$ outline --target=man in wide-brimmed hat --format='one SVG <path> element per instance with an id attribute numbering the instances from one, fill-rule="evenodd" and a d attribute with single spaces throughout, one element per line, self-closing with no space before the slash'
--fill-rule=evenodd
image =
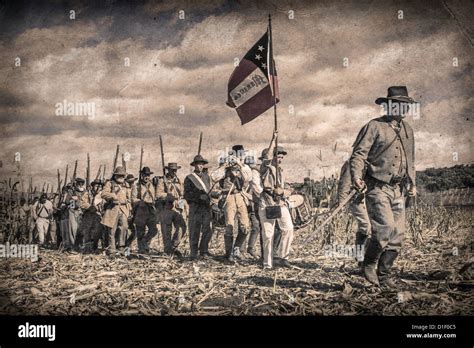
<path id="1" fill-rule="evenodd" d="M 181 168 L 176 162 L 170 162 L 165 168 L 166 172 L 165 177 L 160 180 L 157 191 L 157 196 L 161 203 L 161 229 L 164 248 L 164 252 L 170 255 L 174 254 L 180 257 L 181 253 L 177 249 L 186 231 L 187 204 L 183 197 L 184 191 L 183 185 L 177 175 L 177 171 Z M 172 234 L 173 226 L 176 231 Z"/>
<path id="2" fill-rule="evenodd" d="M 82 233 L 80 229 L 80 224 L 82 216 L 82 210 L 80 206 L 81 199 L 85 192 L 85 179 L 77 177 L 71 185 L 67 185 L 66 188 L 65 197 L 62 203 L 63 214 L 60 225 L 64 249 L 66 252 L 71 250 L 74 248 L 77 252 L 82 242 Z"/>
<path id="3" fill-rule="evenodd" d="M 258 211 L 260 196 L 263 190 L 262 188 L 260 174 L 260 166 L 255 163 L 254 156 L 245 156 L 244 162 L 251 170 L 251 178 L 247 191 L 251 196 L 252 198 L 248 207 L 248 213 L 251 225 L 249 237 L 247 245 L 247 251 L 252 257 L 256 259 L 259 257 L 255 249 L 257 239 L 259 238 L 260 244 L 261 256 L 263 256 L 263 241 L 262 237 Z M 264 149 L 262 152 L 262 157 L 268 153 L 268 149 Z"/>
<path id="4" fill-rule="evenodd" d="M 107 202 L 104 205 L 104 214 L 100 223 L 106 227 L 106 244 L 108 249 L 107 252 L 112 255 L 116 254 L 117 247 L 120 252 L 124 250 L 126 242 L 126 238 L 128 223 L 128 219 L 130 212 L 131 189 L 125 181 L 125 178 L 127 174 L 124 168 L 119 165 L 114 172 L 111 180 L 106 183 L 101 193 L 101 197 Z"/>
<path id="5" fill-rule="evenodd" d="M 38 201 L 33 205 L 32 212 L 32 217 L 35 223 L 35 228 L 37 235 L 38 244 L 41 246 L 45 243 L 45 239 L 48 233 L 50 226 L 52 220 L 53 208 L 52 202 L 47 199 L 46 193 L 42 193 Z"/>
<path id="6" fill-rule="evenodd" d="M 404 119 L 409 109 L 410 104 L 414 103 L 405 86 L 394 86 L 388 88 L 387 97 L 377 98 L 376 103 L 384 106 L 386 112 L 384 116 L 373 119 L 361 129 L 353 146 L 353 151 L 350 161 L 350 170 L 353 183 L 356 188 L 361 191 L 366 191 L 366 204 L 371 226 L 371 237 L 364 255 L 363 270 L 366 279 L 373 284 L 396 288 L 397 286 L 390 276 L 393 264 L 400 250 L 405 230 L 405 196 L 416 196 L 415 179 L 415 159 L 414 155 L 415 147 L 413 130 Z"/>
<path id="7" fill-rule="evenodd" d="M 157 178 L 151 178 L 152 172 L 149 167 L 145 166 L 140 172 L 140 177 L 133 191 L 133 196 L 134 216 L 133 220 L 135 225 L 138 249 L 138 252 L 143 253 L 148 253 L 150 250 L 150 244 L 152 240 L 158 233 L 157 225 L 159 222 L 159 215 L 156 208 L 157 198 L 157 187 L 158 185 Z M 128 243 L 131 243 L 130 238 Z"/>
<path id="8" fill-rule="evenodd" d="M 81 205 L 81 209 L 83 209 L 83 215 L 81 224 L 81 228 L 84 232 L 84 252 L 89 253 L 98 251 L 98 242 L 103 239 L 105 233 L 104 226 L 100 223 L 102 218 L 104 201 L 101 195 L 104 186 L 104 182 L 100 179 L 95 179 L 91 184 L 91 188 L 82 196 Z"/>
<path id="9" fill-rule="evenodd" d="M 189 205 L 190 256 L 191 260 L 195 260 L 198 255 L 198 250 L 202 257 L 206 257 L 210 256 L 208 248 L 212 236 L 211 223 L 211 203 L 209 194 L 211 189 L 211 181 L 208 173 L 203 170 L 208 161 L 200 155 L 196 155 L 190 165 L 194 167 L 194 171 L 185 178 L 184 185 L 184 197 Z"/>
<path id="10" fill-rule="evenodd" d="M 248 199 L 243 191 L 249 185 L 252 175 L 250 168 L 240 159 L 241 153 L 234 155 L 230 156 L 224 175 L 219 181 L 220 188 L 225 199 L 224 210 L 225 214 L 226 228 L 224 236 L 225 248 L 225 256 L 226 260 L 232 263 L 237 259 L 241 259 L 241 248 L 250 230 L 250 222 L 247 207 Z M 233 153 L 244 150 L 242 145 L 237 145 L 233 147 Z M 236 239 L 233 238 L 236 233 Z"/>
<path id="11" fill-rule="evenodd" d="M 285 198 L 284 190 L 285 180 L 281 166 L 282 161 L 287 152 L 282 146 L 273 147 L 273 149 L 269 149 L 268 154 L 273 154 L 273 158 L 262 158 L 261 181 L 263 190 L 260 196 L 259 207 L 259 215 L 262 228 L 263 250 L 263 269 L 272 269 L 275 256 L 279 264 L 284 267 L 289 267 L 291 266 L 288 260 L 294 232 L 294 227 L 288 207 L 285 202 Z M 276 224 L 277 223 L 281 233 L 279 242 L 276 251 L 274 255 L 274 239 Z M 273 217 L 267 209 L 279 206 L 279 217 Z"/>

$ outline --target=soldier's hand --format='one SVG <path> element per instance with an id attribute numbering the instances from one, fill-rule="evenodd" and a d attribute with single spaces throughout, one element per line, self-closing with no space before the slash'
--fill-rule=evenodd
<path id="1" fill-rule="evenodd" d="M 417 191 L 415 186 L 411 186 L 408 191 L 408 196 L 411 197 L 415 197 L 417 195 Z"/>
<path id="2" fill-rule="evenodd" d="M 208 195 L 206 194 L 202 194 L 198 197 L 202 200 L 205 201 L 208 199 Z"/>
<path id="3" fill-rule="evenodd" d="M 279 187 L 278 187 L 274 189 L 274 194 L 277 196 L 281 196 L 285 193 L 284 192 L 283 188 Z"/>
<path id="4" fill-rule="evenodd" d="M 364 182 L 361 178 L 356 178 L 354 181 L 354 186 L 359 192 L 363 192 L 366 188 L 365 180 Z"/>

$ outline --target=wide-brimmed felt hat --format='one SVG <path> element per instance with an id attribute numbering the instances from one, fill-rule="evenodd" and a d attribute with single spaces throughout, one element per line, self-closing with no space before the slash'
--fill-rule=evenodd
<path id="1" fill-rule="evenodd" d="M 115 168 L 113 175 L 116 176 L 124 176 L 124 178 L 127 174 L 125 170 L 122 166 L 119 166 Z"/>
<path id="2" fill-rule="evenodd" d="M 128 174 L 125 179 L 126 181 L 131 182 L 138 180 L 138 178 L 135 178 L 133 174 Z"/>
<path id="3" fill-rule="evenodd" d="M 276 155 L 280 154 L 287 155 L 287 153 L 285 149 L 281 146 L 277 146 L 274 150 L 274 154 L 278 154 Z"/>
<path id="4" fill-rule="evenodd" d="M 236 152 L 241 151 L 245 151 L 243 145 L 234 145 L 232 148 L 232 150 Z"/>
<path id="5" fill-rule="evenodd" d="M 145 166 L 145 168 L 144 166 L 140 172 L 141 175 L 150 175 L 154 173 L 152 172 L 151 172 L 150 168 Z"/>
<path id="6" fill-rule="evenodd" d="M 379 105 L 386 103 L 390 100 L 399 102 L 412 103 L 417 103 L 413 98 L 409 97 L 407 87 L 405 86 L 391 86 L 390 88 L 389 86 L 387 93 L 387 97 L 382 97 L 375 99 L 375 103 Z"/>
<path id="7" fill-rule="evenodd" d="M 85 183 L 85 180 L 83 178 L 77 177 L 76 179 L 75 177 L 75 182 L 79 184 L 81 183 Z"/>
<path id="8" fill-rule="evenodd" d="M 103 186 L 104 184 L 103 180 L 99 179 L 94 179 L 96 180 L 92 181 L 91 185 L 99 185 Z"/>
<path id="9" fill-rule="evenodd" d="M 200 155 L 196 155 L 193 160 L 194 161 L 190 163 L 191 166 L 195 166 L 198 163 L 207 164 L 208 162 L 204 157 Z"/>
<path id="10" fill-rule="evenodd" d="M 261 155 L 262 156 L 258 157 L 259 160 L 268 159 L 268 154 L 269 150 L 270 149 L 266 148 L 262 150 Z"/>
<path id="11" fill-rule="evenodd" d="M 170 162 L 166 167 L 165 165 L 165 169 L 172 170 L 177 170 L 181 168 L 181 166 L 178 166 L 178 164 L 174 162 Z"/>

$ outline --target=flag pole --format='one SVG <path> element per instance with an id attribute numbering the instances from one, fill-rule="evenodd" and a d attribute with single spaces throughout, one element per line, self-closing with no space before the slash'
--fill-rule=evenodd
<path id="1" fill-rule="evenodd" d="M 269 58 L 268 62 L 269 76 L 271 76 L 272 82 L 272 92 L 274 104 L 274 132 L 278 132 L 276 97 L 275 88 L 275 79 L 274 75 L 275 69 L 274 70 L 273 49 L 272 31 L 271 24 L 271 14 L 269 14 L 268 17 L 269 22 L 268 27 L 268 31 L 270 46 Z M 279 172 L 278 158 L 277 158 L 275 162 L 276 174 L 276 187 L 280 187 L 279 176 L 278 170 Z M 278 157 L 278 137 L 278 133 L 277 133 L 275 137 L 275 148 L 273 157 Z M 270 69 L 271 66 L 271 71 Z"/>

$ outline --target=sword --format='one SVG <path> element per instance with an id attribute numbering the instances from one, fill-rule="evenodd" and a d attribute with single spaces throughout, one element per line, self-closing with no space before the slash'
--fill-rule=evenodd
<path id="1" fill-rule="evenodd" d="M 304 245 L 313 239 L 330 221 L 336 216 L 338 212 L 344 208 L 344 206 L 348 204 L 349 202 L 358 192 L 356 189 L 352 189 L 347 197 L 341 202 L 339 204 L 331 213 L 314 232 L 311 233 L 303 242 Z"/>

